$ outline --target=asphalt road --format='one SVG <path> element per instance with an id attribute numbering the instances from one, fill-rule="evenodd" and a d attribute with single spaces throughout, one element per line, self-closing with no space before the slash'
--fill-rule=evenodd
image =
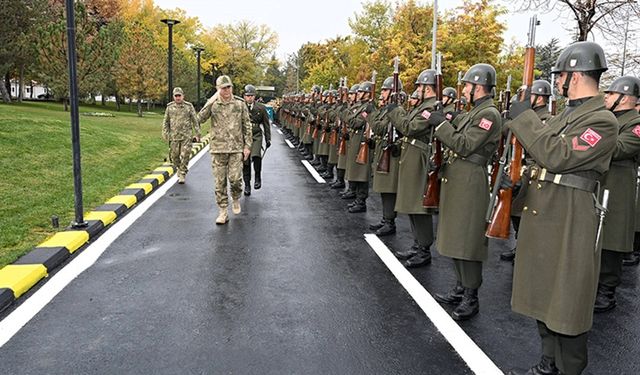
<path id="1" fill-rule="evenodd" d="M 335 192 L 316 182 L 300 162 L 297 151 L 288 148 L 274 128 L 274 141 L 264 160 L 263 187 L 242 201 L 243 212 L 237 216 L 230 213 L 230 223 L 217 227 L 210 158 L 207 154 L 190 170 L 186 185 L 175 185 L 105 251 L 97 263 L 74 280 L 0 350 L 0 374 L 457 374 L 473 373 L 364 240 L 368 224 L 380 219 L 380 199 L 372 194 L 367 214 L 349 214 Z M 480 296 L 481 312 L 474 320 L 460 324 L 465 331 L 501 369 L 530 366 L 540 358 L 539 340 L 534 320 L 514 314 L 509 307 L 512 265 L 498 260 L 498 253 L 511 245 L 507 242 L 492 241 Z M 626 268 L 618 297 L 618 308 L 609 313 L 597 315 L 590 339 L 590 364 L 587 371 L 592 374 L 639 374 L 638 343 L 640 339 L 640 286 L 637 268 Z M 432 265 L 412 272 L 430 293 L 448 289 L 455 280 L 451 262 L 435 253 Z M 408 220 L 402 216 L 398 223 L 399 233 L 383 240 L 392 249 L 411 245 Z"/>

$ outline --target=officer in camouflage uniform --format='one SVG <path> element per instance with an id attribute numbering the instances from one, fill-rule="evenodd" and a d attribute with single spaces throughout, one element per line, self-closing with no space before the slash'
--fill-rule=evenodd
<path id="1" fill-rule="evenodd" d="M 623 255 L 633 252 L 633 246 L 635 227 L 635 214 L 636 184 L 638 165 L 637 160 L 640 155 L 640 116 L 635 109 L 636 102 L 640 96 L 640 78 L 625 76 L 615 80 L 605 92 L 605 107 L 611 111 L 616 116 L 619 125 L 617 142 L 609 170 L 602 181 L 604 189 L 610 190 L 608 205 L 608 210 L 602 232 L 603 241 L 598 289 L 594 309 L 596 313 L 611 310 L 616 306 L 615 290 L 621 281 Z"/>
<path id="2" fill-rule="evenodd" d="M 264 136 L 265 142 L 265 153 L 271 144 L 271 133 L 269 117 L 264 105 L 255 101 L 257 91 L 254 85 L 246 85 L 244 89 L 244 97 L 249 113 L 252 125 L 253 142 L 251 148 L 251 158 L 244 161 L 243 171 L 244 189 L 244 194 L 248 197 L 251 193 L 251 166 L 252 162 L 255 175 L 255 183 L 254 187 L 256 190 L 261 188 L 261 176 L 263 152 L 262 145 Z"/>
<path id="3" fill-rule="evenodd" d="M 600 266 L 600 244 L 596 244 L 599 210 L 594 194 L 598 193 L 598 181 L 608 171 L 615 148 L 619 127 L 615 116 L 605 108 L 603 95 L 598 92 L 600 76 L 607 68 L 604 52 L 600 46 L 592 42 L 577 42 L 566 48 L 560 55 L 552 72 L 558 77 L 556 83 L 558 89 L 568 100 L 566 109 L 544 125 L 532 108 L 528 95 L 511 105 L 509 127 L 536 164 L 528 171 L 531 182 L 525 199 L 515 261 L 511 302 L 513 311 L 536 319 L 542 343 L 542 360 L 528 371 L 513 370 L 512 374 L 580 374 L 587 365 L 587 334 L 591 327 Z"/>
<path id="4" fill-rule="evenodd" d="M 233 95 L 231 78 L 223 74 L 216 81 L 217 92 L 205 105 L 199 113 L 198 117 L 200 124 L 211 117 L 210 146 L 210 151 L 212 155 L 212 164 L 215 182 L 215 190 L 216 202 L 220 210 L 216 223 L 220 225 L 228 223 L 228 201 L 227 180 L 229 181 L 232 199 L 232 209 L 235 215 L 241 213 L 241 206 L 239 200 L 242 194 L 242 177 L 243 161 L 248 159 L 251 153 L 252 139 L 252 126 L 247 107 L 243 100 Z"/>
<path id="5" fill-rule="evenodd" d="M 544 125 L 552 116 L 548 109 L 549 99 L 552 94 L 552 89 L 550 83 L 544 80 L 537 80 L 533 82 L 531 89 L 531 107 Z M 517 239 L 520 222 L 521 217 L 529 181 L 527 174 L 523 175 L 519 184 L 514 190 L 511 211 L 511 219 L 515 234 L 515 238 Z M 506 261 L 513 261 L 515 257 L 516 247 L 512 249 L 501 253 L 500 259 Z M 534 160 L 524 152 L 524 166 L 527 168 L 534 164 Z M 507 134 L 507 128 L 503 125 L 503 133 Z"/>
<path id="6" fill-rule="evenodd" d="M 496 73 L 494 68 L 487 64 L 476 64 L 467 71 L 462 80 L 465 86 L 462 92 L 473 106 L 472 110 L 465 114 L 455 117 L 452 124 L 442 112 L 424 113 L 430 125 L 436 126 L 434 135 L 450 150 L 447 161 L 442 167 L 442 182 L 440 196 L 438 228 L 436 246 L 441 255 L 453 258 L 457 283 L 448 293 L 435 295 L 436 299 L 442 303 L 457 305 L 451 315 L 456 320 L 468 320 L 479 312 L 478 290 L 482 283 L 482 267 L 487 258 L 487 246 L 485 214 L 489 203 L 488 164 L 497 148 L 501 134 L 502 119 L 492 100 L 492 91 L 496 84 Z"/>
<path id="7" fill-rule="evenodd" d="M 170 148 L 170 157 L 174 169 L 178 174 L 178 184 L 184 184 L 186 175 L 188 171 L 188 164 L 192 147 L 192 138 L 194 133 L 197 142 L 200 142 L 200 127 L 195 109 L 190 102 L 184 101 L 183 96 L 183 91 L 179 86 L 173 89 L 174 100 L 168 104 L 165 113 L 163 124 L 162 136 L 164 140 L 169 142 Z"/>

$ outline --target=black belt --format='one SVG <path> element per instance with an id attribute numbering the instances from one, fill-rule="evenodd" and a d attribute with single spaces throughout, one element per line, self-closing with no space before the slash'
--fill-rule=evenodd
<path id="1" fill-rule="evenodd" d="M 463 157 L 452 151 L 449 151 L 449 156 L 452 160 L 450 161 L 452 162 L 457 159 L 463 160 L 477 165 L 485 167 L 488 165 L 489 160 L 490 159 L 486 157 L 479 154 L 472 154 L 467 157 Z"/>
<path id="2" fill-rule="evenodd" d="M 531 179 L 533 180 L 549 182 L 562 186 L 594 193 L 598 183 L 596 180 L 576 175 L 577 174 L 554 174 L 547 171 L 546 168 L 532 168 L 531 173 Z"/>
<path id="3" fill-rule="evenodd" d="M 429 148 L 428 144 L 417 139 L 408 137 L 404 137 L 402 138 L 403 142 L 410 144 L 426 152 L 429 152 Z"/>

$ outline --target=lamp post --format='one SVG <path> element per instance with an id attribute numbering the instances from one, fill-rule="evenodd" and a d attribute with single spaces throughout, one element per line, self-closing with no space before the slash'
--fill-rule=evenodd
<path id="1" fill-rule="evenodd" d="M 199 109 L 200 105 L 200 99 L 201 91 L 200 87 L 201 77 L 201 54 L 204 50 L 204 48 L 199 46 L 197 46 L 192 49 L 196 52 L 197 56 L 197 90 L 197 106 Z"/>
<path id="2" fill-rule="evenodd" d="M 83 217 L 83 202 L 82 187 L 81 164 L 80 139 L 79 118 L 78 101 L 76 57 L 76 47 L 75 42 L 76 32 L 74 16 L 74 0 L 66 0 L 67 36 L 69 79 L 69 93 L 72 141 L 73 166 L 74 186 L 75 220 L 72 224 L 72 228 L 82 228 L 88 226 Z"/>
<path id="3" fill-rule="evenodd" d="M 172 56 L 173 42 L 172 40 L 173 26 L 181 22 L 174 19 L 163 19 L 160 21 L 168 26 L 168 102 L 172 101 L 173 80 L 172 69 L 172 65 L 173 61 Z"/>

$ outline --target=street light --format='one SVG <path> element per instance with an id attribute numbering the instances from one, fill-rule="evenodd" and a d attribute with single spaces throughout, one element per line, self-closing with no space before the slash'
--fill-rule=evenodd
<path id="1" fill-rule="evenodd" d="M 173 63 L 172 54 L 173 44 L 172 40 L 173 26 L 179 24 L 180 21 L 173 19 L 163 19 L 160 21 L 168 26 L 168 102 L 172 101 L 173 80 L 172 71 L 172 61 Z"/>
<path id="2" fill-rule="evenodd" d="M 201 74 L 201 54 L 204 50 L 204 48 L 199 46 L 193 47 L 193 49 L 196 52 L 197 56 L 197 102 L 196 102 L 199 109 L 200 103 L 200 98 L 201 92 L 200 88 Z"/>
<path id="3" fill-rule="evenodd" d="M 75 220 L 72 224 L 72 228 L 83 228 L 88 226 L 83 217 L 83 203 L 82 188 L 81 165 L 80 138 L 78 100 L 76 57 L 74 7 L 74 0 L 66 0 L 67 36 L 69 79 L 69 94 L 71 121 L 72 144 L 73 164 L 74 186 Z"/>

